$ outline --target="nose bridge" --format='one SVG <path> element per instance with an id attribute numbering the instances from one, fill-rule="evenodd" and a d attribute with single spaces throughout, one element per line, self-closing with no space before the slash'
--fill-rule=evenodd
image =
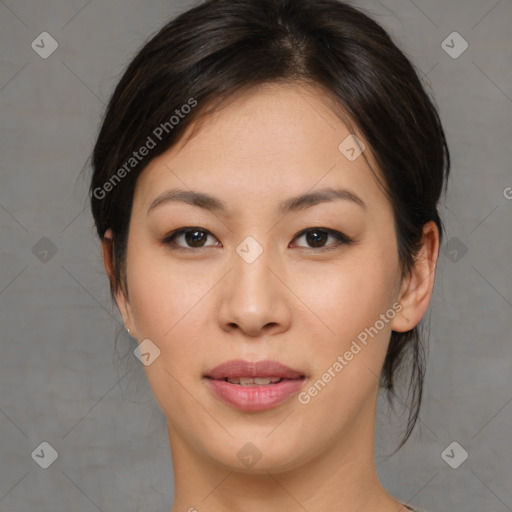
<path id="1" fill-rule="evenodd" d="M 265 246 L 252 236 L 247 236 L 235 249 L 235 253 L 233 256 L 233 281 L 234 293 L 241 295 L 239 299 L 247 302 L 251 302 L 255 303 L 264 300 L 269 301 L 273 298 L 272 283 L 270 283 L 271 273 L 268 268 L 271 258 L 271 251 L 265 242 Z"/>
<path id="2" fill-rule="evenodd" d="M 271 328 L 279 330 L 288 326 L 290 316 L 283 286 L 268 268 L 279 267 L 279 262 L 275 261 L 273 251 L 261 243 L 252 236 L 248 236 L 239 243 L 232 256 L 232 269 L 222 293 L 219 321 L 225 329 L 237 327 L 246 333 L 255 336 L 262 333 L 262 330 Z"/>

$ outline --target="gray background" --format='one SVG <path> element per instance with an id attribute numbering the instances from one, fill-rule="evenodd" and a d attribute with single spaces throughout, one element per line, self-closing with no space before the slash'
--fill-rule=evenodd
<path id="1" fill-rule="evenodd" d="M 0 193 L 0 509 L 5 512 L 48 511 L 169 511 L 172 501 L 172 468 L 165 421 L 149 389 L 140 363 L 132 354 L 135 342 L 122 332 L 117 345 L 124 359 L 115 364 L 114 339 L 121 331 L 120 316 L 112 305 L 86 196 L 88 172 L 79 175 L 90 154 L 106 102 L 119 76 L 139 46 L 170 17 L 192 5 L 190 1 L 0 0 L 0 108 L 1 114 Z M 353 2 L 371 12 L 416 65 L 437 102 L 453 157 L 452 178 L 441 208 L 447 230 L 430 310 L 430 347 L 425 399 L 417 429 L 407 444 L 395 456 L 387 457 L 397 445 L 405 417 L 388 413 L 384 400 L 379 411 L 376 448 L 379 477 L 390 494 L 431 511 L 503 512 L 512 510 L 511 424 L 512 416 L 511 270 L 512 166 L 512 79 L 512 0 L 435 1 L 388 0 Z M 44 30 L 50 33 L 60 46 L 45 60 L 30 45 Z M 467 460 L 454 470 L 440 455 L 455 440 L 470 454 Z M 440 45 L 455 30 L 470 44 L 467 50 L 455 60 Z M 45 440 L 58 452 L 58 459 L 45 470 L 30 455 Z M 458 446 L 450 456 L 457 461 L 461 452 Z M 43 253 L 54 245 L 57 253 Z"/>

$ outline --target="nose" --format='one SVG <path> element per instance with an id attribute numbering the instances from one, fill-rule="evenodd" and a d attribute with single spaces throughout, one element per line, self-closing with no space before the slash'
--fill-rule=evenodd
<path id="1" fill-rule="evenodd" d="M 271 260 L 270 251 L 264 250 L 254 261 L 250 262 L 234 252 L 232 259 L 232 269 L 222 282 L 220 306 L 218 312 L 219 325 L 224 331 L 233 332 L 238 330 L 247 336 L 254 337 L 266 335 L 274 335 L 289 329 L 291 321 L 291 304 L 292 296 L 284 284 L 285 279 L 281 276 L 279 261 Z"/>

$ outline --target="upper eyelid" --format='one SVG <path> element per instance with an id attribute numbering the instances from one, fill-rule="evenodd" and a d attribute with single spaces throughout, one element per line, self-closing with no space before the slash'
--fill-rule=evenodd
<path id="1" fill-rule="evenodd" d="M 299 237 L 301 237 L 306 234 L 310 231 L 316 231 L 314 230 L 322 231 L 336 238 L 337 242 L 344 244 L 352 244 L 355 240 L 351 237 L 340 231 L 328 228 L 318 227 L 313 227 L 311 228 L 307 228 L 299 232 L 294 236 L 292 240 L 294 240 Z M 322 251 L 326 246 L 324 247 L 318 248 L 318 251 Z M 315 250 L 315 248 L 309 247 L 311 250 Z M 303 247 L 307 249 L 308 247 Z"/>
<path id="2" fill-rule="evenodd" d="M 304 234 L 310 231 L 318 230 L 319 231 L 324 231 L 329 234 L 347 236 L 342 232 L 334 229 L 317 226 L 314 227 L 306 228 L 300 231 L 296 234 L 294 235 L 294 239 L 295 238 Z"/>
<path id="3" fill-rule="evenodd" d="M 294 235 L 292 239 L 293 240 L 306 234 L 311 231 L 317 230 L 326 232 L 328 235 L 332 235 L 340 241 L 352 242 L 353 240 L 343 232 L 329 228 L 315 226 L 303 229 Z M 175 238 L 184 234 L 190 231 L 200 231 L 212 236 L 218 240 L 218 238 L 210 231 L 204 228 L 192 226 L 176 229 L 164 238 L 164 242 L 171 243 Z M 185 249 L 200 249 L 213 246 L 210 245 L 196 248 L 190 247 L 185 247 L 177 246 Z"/>
<path id="4" fill-rule="evenodd" d="M 200 231 L 212 236 L 218 240 L 218 238 L 210 231 L 204 228 L 195 227 L 191 226 L 193 227 L 186 227 L 177 229 L 173 231 L 164 237 L 163 241 L 165 242 L 169 242 L 179 236 L 191 231 Z"/>

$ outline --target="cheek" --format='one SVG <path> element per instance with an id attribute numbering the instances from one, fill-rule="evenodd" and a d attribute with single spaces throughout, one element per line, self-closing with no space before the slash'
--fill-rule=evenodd
<path id="1" fill-rule="evenodd" d="M 202 268 L 201 273 L 186 270 L 181 266 L 171 264 L 170 258 L 162 257 L 154 252 L 140 250 L 132 258 L 128 265 L 128 282 L 130 294 L 130 303 L 139 342 L 148 338 L 159 348 L 161 354 L 149 365 L 143 367 L 156 400 L 168 418 L 175 417 L 175 410 L 197 412 L 195 401 L 182 390 L 194 384 L 201 369 L 198 365 L 198 356 L 204 353 L 204 348 L 208 341 L 205 337 L 207 317 L 204 310 L 207 294 L 215 282 L 212 272 Z"/>
<path id="2" fill-rule="evenodd" d="M 372 326 L 391 305 L 393 296 L 392 292 L 395 286 L 394 275 L 383 261 L 362 254 L 356 258 L 343 264 L 331 265 L 324 265 L 318 268 L 318 272 L 312 271 L 312 267 L 297 282 L 297 295 L 304 298 L 304 302 L 315 315 L 309 315 L 310 319 L 309 323 L 318 323 L 323 330 L 318 331 L 319 339 L 332 346 L 332 339 L 337 339 L 342 344 L 348 343 L 366 328 Z"/>
<path id="3" fill-rule="evenodd" d="M 127 265 L 128 279 L 131 307 L 140 336 L 159 339 L 165 342 L 182 323 L 190 323 L 190 317 L 195 316 L 195 310 L 200 308 L 200 303 L 214 283 L 212 272 L 204 265 L 190 266 L 190 263 L 173 261 L 164 251 L 152 249 L 140 249 L 133 254 Z"/>
<path id="4" fill-rule="evenodd" d="M 303 284 L 299 296 L 308 297 L 308 305 L 312 311 L 317 312 L 322 322 L 309 312 L 307 329 L 311 333 L 313 324 L 315 332 L 305 349 L 310 351 L 312 375 L 311 384 L 302 397 L 301 405 L 306 403 L 304 411 L 321 429 L 327 415 L 334 424 L 345 425 L 348 418 L 356 416 L 364 403 L 371 403 L 375 392 L 386 353 L 391 329 L 390 324 L 395 312 L 391 307 L 390 278 L 383 265 L 378 265 L 373 258 L 370 262 L 360 258 L 357 265 L 341 268 L 337 266 L 321 276 L 310 274 Z M 316 293 L 308 293 L 308 289 L 315 289 Z M 311 349 L 313 341 L 314 339 L 314 353 Z M 319 289 L 319 283 L 323 283 L 323 287 Z"/>
<path id="5" fill-rule="evenodd" d="M 212 332 L 211 301 L 209 294 L 220 277 L 210 265 L 173 261 L 169 256 L 154 250 L 143 251 L 139 250 L 132 258 L 128 267 L 129 284 L 131 307 L 139 341 L 148 338 L 159 348 L 160 354 L 153 364 L 144 368 L 157 400 L 162 399 L 161 407 L 165 407 L 179 399 L 183 391 L 179 384 L 186 386 L 197 379 L 203 367 L 197 363 L 213 341 L 206 336 Z"/>

